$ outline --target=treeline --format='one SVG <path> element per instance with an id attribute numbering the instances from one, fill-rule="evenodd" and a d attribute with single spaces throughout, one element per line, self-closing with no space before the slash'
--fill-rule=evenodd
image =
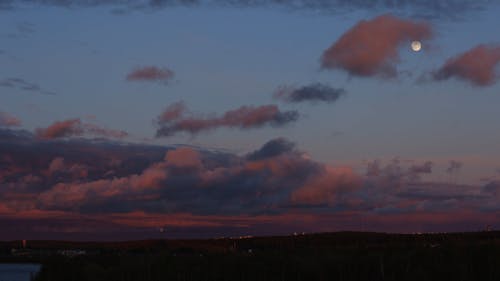
<path id="1" fill-rule="evenodd" d="M 408 281 L 437 280 L 500 280 L 500 244 L 497 235 L 479 235 L 474 236 L 460 235 L 408 235 L 352 234 L 262 238 L 224 241 L 223 245 L 227 246 L 226 251 L 211 251 L 201 247 L 190 247 L 185 243 L 182 248 L 139 249 L 72 258 L 54 256 L 44 261 L 36 281 L 81 281 L 85 280 L 98 281 L 157 281 L 161 280 L 182 281 L 282 281 L 337 280 L 341 281 L 362 280 L 376 281 L 381 280 Z"/>

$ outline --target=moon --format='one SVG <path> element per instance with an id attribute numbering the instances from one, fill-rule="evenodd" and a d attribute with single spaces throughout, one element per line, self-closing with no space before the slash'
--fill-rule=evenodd
<path id="1" fill-rule="evenodd" d="M 411 44 L 411 49 L 415 52 L 419 52 L 421 50 L 422 46 L 422 45 L 420 41 L 413 41 Z"/>

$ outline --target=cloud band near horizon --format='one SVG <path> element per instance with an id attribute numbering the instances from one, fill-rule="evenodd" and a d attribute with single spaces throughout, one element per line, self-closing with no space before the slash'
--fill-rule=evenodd
<path id="1" fill-rule="evenodd" d="M 412 229 L 390 220 L 418 222 L 422 228 L 430 228 L 435 220 L 428 220 L 431 213 L 441 223 L 450 227 L 474 225 L 473 218 L 482 223 L 491 220 L 493 215 L 499 215 L 500 184 L 494 180 L 482 186 L 463 185 L 445 182 L 426 182 L 426 176 L 433 173 L 433 164 L 429 161 L 404 166 L 398 159 L 384 165 L 380 161 L 369 162 L 365 175 L 349 167 L 333 166 L 312 160 L 291 142 L 283 138 L 272 139 L 260 148 L 243 155 L 238 155 L 189 147 L 166 147 L 114 143 L 109 141 L 71 140 L 46 142 L 29 133 L 17 130 L 0 130 L 0 166 L 6 167 L 0 171 L 0 217 L 4 219 L 56 221 L 56 218 L 68 218 L 63 227 L 50 231 L 63 235 L 77 224 L 81 227 L 91 227 L 91 222 L 106 218 L 119 229 L 150 229 L 161 225 L 199 227 L 205 229 L 231 227 L 230 222 L 241 226 L 240 232 L 250 226 L 263 228 L 263 221 L 286 228 L 295 225 L 285 218 L 295 217 L 304 219 L 303 224 L 318 231 L 326 221 L 335 221 L 332 229 L 346 227 L 345 221 L 362 217 L 371 219 L 366 223 L 375 223 L 384 217 L 385 225 L 402 230 Z M 467 214 L 467 219 L 457 219 L 457 214 Z M 34 234 L 39 225 L 32 224 Z M 87 226 L 78 217 L 89 221 Z"/>

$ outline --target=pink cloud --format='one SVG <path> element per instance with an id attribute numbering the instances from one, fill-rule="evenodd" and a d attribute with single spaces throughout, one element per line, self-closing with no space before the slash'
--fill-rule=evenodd
<path id="1" fill-rule="evenodd" d="M 155 81 L 166 82 L 170 80 L 174 77 L 175 73 L 171 70 L 167 68 L 162 68 L 155 66 L 146 66 L 144 67 L 136 68 L 126 76 L 127 81 Z"/>
<path id="2" fill-rule="evenodd" d="M 56 172 L 61 171 L 65 168 L 64 160 L 65 159 L 61 157 L 57 157 L 52 160 L 49 165 L 49 173 L 52 174 Z"/>
<path id="3" fill-rule="evenodd" d="M 497 81 L 498 77 L 496 69 L 500 62 L 500 46 L 479 45 L 463 53 L 449 59 L 445 63 L 438 71 L 434 73 L 434 80 L 446 80 L 453 77 L 467 81 L 476 86 L 488 86 L 493 84 Z"/>
<path id="4" fill-rule="evenodd" d="M 155 167 L 151 167 L 139 175 L 133 175 L 125 177 L 109 179 L 103 179 L 81 183 L 77 182 L 65 183 L 58 183 L 50 189 L 41 193 L 38 198 L 39 203 L 43 206 L 48 209 L 54 208 L 59 209 L 76 209 L 95 200 L 102 200 L 123 195 L 127 195 L 132 196 L 145 189 L 149 189 L 158 188 L 158 182 L 166 178 L 165 172 L 159 169 L 155 169 Z"/>
<path id="5" fill-rule="evenodd" d="M 281 111 L 276 105 L 250 106 L 242 106 L 236 109 L 227 111 L 221 116 L 202 117 L 190 116 L 185 116 L 187 111 L 182 103 L 177 103 L 168 106 L 166 110 L 158 117 L 157 121 L 160 128 L 157 131 L 157 136 L 170 136 L 180 132 L 187 132 L 191 134 L 196 134 L 200 132 L 224 127 L 245 129 L 261 127 L 267 125 L 278 126 L 282 126 L 297 120 L 299 116 L 298 111 Z"/>
<path id="6" fill-rule="evenodd" d="M 98 136 L 116 138 L 123 138 L 129 135 L 124 131 L 113 130 L 102 127 L 94 124 L 86 123 L 82 122 L 78 117 L 74 119 L 69 119 L 55 122 L 47 128 L 39 128 L 36 130 L 36 134 L 39 138 L 44 139 L 54 139 L 72 137 L 77 136 L 81 136 L 87 134 Z"/>
<path id="7" fill-rule="evenodd" d="M 335 168 L 327 165 L 324 172 L 319 175 L 312 178 L 301 187 L 294 191 L 291 195 L 291 200 L 293 204 L 316 205 L 336 205 L 338 198 L 342 193 L 355 191 L 362 187 L 362 178 L 350 168 Z"/>
<path id="8" fill-rule="evenodd" d="M 408 20 L 398 18 L 391 15 L 382 15 L 370 20 L 362 20 L 344 34 L 330 47 L 324 52 L 321 58 L 321 62 L 322 68 L 329 69 L 341 69 L 347 71 L 350 75 L 366 77 L 370 76 L 393 77 L 397 75 L 396 65 L 399 60 L 398 48 L 404 44 L 409 44 L 414 40 L 430 40 L 433 34 L 431 26 L 427 23 Z"/>
<path id="9" fill-rule="evenodd" d="M 202 168 L 201 156 L 199 152 L 191 148 L 187 147 L 182 147 L 174 150 L 171 150 L 166 153 L 165 160 L 168 164 L 180 168 Z"/>
<path id="10" fill-rule="evenodd" d="M 2 126 L 9 127 L 13 127 L 20 126 L 21 124 L 21 120 L 14 116 L 10 114 L 3 112 L 0 111 L 0 127 Z"/>
<path id="11" fill-rule="evenodd" d="M 64 158 L 60 157 L 56 157 L 58 158 L 55 158 L 50 162 L 48 170 L 48 174 L 51 176 L 55 175 L 59 173 L 64 173 L 69 174 L 71 175 L 73 179 L 83 179 L 87 178 L 88 174 L 88 168 L 86 165 L 78 164 L 79 163 L 69 164 L 65 163 Z"/>
<path id="12" fill-rule="evenodd" d="M 93 200 L 103 200 L 114 197 L 125 196 L 140 196 L 146 190 L 156 190 L 160 188 L 161 183 L 168 179 L 169 174 L 167 166 L 171 165 L 182 168 L 197 165 L 200 160 L 197 152 L 189 148 L 180 148 L 166 152 L 164 161 L 154 163 L 139 174 L 134 174 L 118 178 L 108 179 L 102 179 L 86 182 L 79 182 L 59 183 L 39 195 L 39 202 L 47 208 L 77 208 Z M 56 158 L 51 163 L 50 167 L 59 170 L 65 167 L 62 158 Z M 154 200 L 157 195 L 153 195 Z"/>
<path id="13" fill-rule="evenodd" d="M 181 101 L 180 101 L 167 106 L 167 107 L 161 114 L 158 118 L 158 122 L 161 123 L 165 123 L 173 121 L 178 119 L 182 117 L 185 113 L 187 109 L 185 103 Z"/>
<path id="14" fill-rule="evenodd" d="M 84 130 L 82 127 L 82 123 L 80 119 L 69 119 L 62 121 L 57 121 L 48 127 L 43 129 L 41 128 L 36 130 L 37 136 L 43 139 L 52 139 L 68 137 L 73 136 L 80 136 L 84 134 Z"/>

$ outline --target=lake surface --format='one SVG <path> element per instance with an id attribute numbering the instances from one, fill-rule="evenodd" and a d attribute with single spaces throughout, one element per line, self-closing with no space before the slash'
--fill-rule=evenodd
<path id="1" fill-rule="evenodd" d="M 0 264 L 0 281 L 30 281 L 31 276 L 35 277 L 35 275 L 40 269 L 42 265 L 36 264 Z"/>

